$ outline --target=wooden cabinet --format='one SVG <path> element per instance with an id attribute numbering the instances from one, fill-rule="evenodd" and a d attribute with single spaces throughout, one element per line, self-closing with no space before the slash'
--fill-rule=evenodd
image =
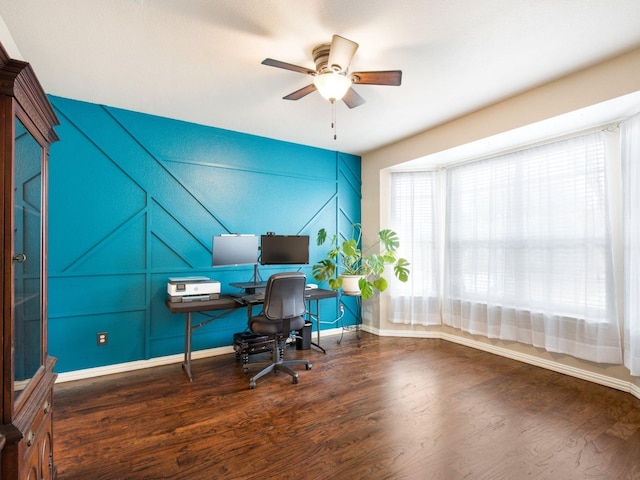
<path id="1" fill-rule="evenodd" d="M 10 59 L 0 44 L 0 212 L 3 228 L 0 240 L 2 253 L 0 278 L 2 321 L 2 386 L 0 438 L 5 438 L 0 452 L 1 480 L 24 479 L 53 479 L 56 472 L 53 459 L 53 387 L 56 376 L 53 371 L 55 360 L 47 352 L 47 181 L 49 146 L 58 139 L 53 128 L 59 122 L 29 63 Z"/>

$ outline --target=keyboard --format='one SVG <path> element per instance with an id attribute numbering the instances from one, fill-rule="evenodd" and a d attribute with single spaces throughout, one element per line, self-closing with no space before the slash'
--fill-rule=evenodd
<path id="1" fill-rule="evenodd" d="M 261 303 L 264 301 L 265 295 L 264 293 L 254 293 L 256 294 L 244 295 L 242 298 L 245 302 L 250 303 Z"/>

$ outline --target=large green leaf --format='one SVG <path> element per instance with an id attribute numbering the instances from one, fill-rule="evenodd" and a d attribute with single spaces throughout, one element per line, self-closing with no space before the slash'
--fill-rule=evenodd
<path id="1" fill-rule="evenodd" d="M 325 229 L 323 228 L 322 228 L 318 231 L 317 238 L 317 244 L 318 246 L 323 245 L 326 240 L 327 236 L 327 233 Z"/>
<path id="2" fill-rule="evenodd" d="M 380 277 L 373 281 L 373 286 L 381 292 L 385 291 L 386 290 L 388 286 L 388 282 L 382 277 Z"/>
<path id="3" fill-rule="evenodd" d="M 407 283 L 410 271 L 407 267 L 409 263 L 405 258 L 399 258 L 394 268 L 394 274 L 399 280 Z"/>
<path id="4" fill-rule="evenodd" d="M 372 297 L 374 293 L 373 287 L 372 283 L 366 280 L 366 278 L 363 278 L 359 280 L 359 285 L 361 293 L 361 297 L 364 299 L 367 299 Z"/>
<path id="5" fill-rule="evenodd" d="M 330 259 L 325 259 L 312 266 L 312 275 L 316 281 L 326 281 L 332 279 L 335 275 L 336 266 Z"/>
<path id="6" fill-rule="evenodd" d="M 333 278 L 329 280 L 329 287 L 333 290 L 337 290 L 341 288 L 342 284 L 342 277 L 340 276 L 337 278 Z"/>
<path id="7" fill-rule="evenodd" d="M 350 239 L 348 240 L 343 242 L 342 247 L 345 256 L 349 257 L 353 257 L 358 255 L 358 245 L 355 239 Z"/>
<path id="8" fill-rule="evenodd" d="M 392 230 L 388 229 L 382 229 L 378 234 L 380 241 L 386 250 L 391 251 L 395 251 L 399 246 L 399 239 L 397 233 Z"/>
<path id="9" fill-rule="evenodd" d="M 384 269 L 385 258 L 381 255 L 375 254 L 371 254 L 367 259 L 367 263 L 371 268 L 372 271 L 377 274 L 381 274 Z"/>

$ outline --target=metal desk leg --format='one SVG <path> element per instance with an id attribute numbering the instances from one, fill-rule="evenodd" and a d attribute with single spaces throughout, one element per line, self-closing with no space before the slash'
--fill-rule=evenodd
<path id="1" fill-rule="evenodd" d="M 185 340 L 184 361 L 182 365 L 185 372 L 188 377 L 190 382 L 193 382 L 193 378 L 191 370 L 191 353 L 192 345 L 191 341 L 192 333 L 192 312 L 186 312 L 185 323 Z"/>
<path id="2" fill-rule="evenodd" d="M 314 346 L 326 354 L 326 350 L 320 346 L 320 324 L 319 299 L 307 299 L 307 311 L 308 319 L 312 326 L 314 317 L 315 317 L 317 325 L 317 343 L 313 341 L 313 337 L 311 333 L 310 345 Z M 315 314 L 311 307 L 314 301 L 316 306 Z"/>
<path id="3" fill-rule="evenodd" d="M 319 349 L 324 353 L 326 354 L 326 350 L 322 347 L 320 345 L 320 331 L 321 327 L 320 318 L 320 311 L 319 300 L 315 300 L 316 307 L 317 331 L 317 344 L 312 341 L 310 343 Z"/>

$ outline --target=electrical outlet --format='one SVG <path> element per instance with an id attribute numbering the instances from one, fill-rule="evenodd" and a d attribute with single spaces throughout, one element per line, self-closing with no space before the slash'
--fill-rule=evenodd
<path id="1" fill-rule="evenodd" d="M 97 334 L 97 345 L 99 346 L 103 346 L 107 344 L 108 342 L 108 333 L 106 332 L 100 332 L 98 333 Z"/>

